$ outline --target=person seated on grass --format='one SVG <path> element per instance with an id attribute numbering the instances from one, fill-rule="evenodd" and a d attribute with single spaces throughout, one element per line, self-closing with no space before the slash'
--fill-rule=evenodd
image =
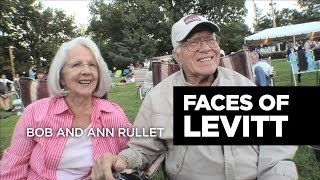
<path id="1" fill-rule="evenodd" d="M 264 61 L 261 61 L 261 59 L 259 59 L 259 55 L 256 51 L 252 51 L 251 53 L 250 51 L 250 57 L 252 64 L 253 75 L 255 79 L 255 84 L 258 86 L 271 86 L 271 79 L 275 74 L 274 68 Z"/>
<path id="2" fill-rule="evenodd" d="M 130 74 L 126 75 L 126 80 L 125 78 L 126 82 L 127 83 L 131 83 L 135 82 L 135 78 L 133 76 L 131 72 Z"/>
<path id="3" fill-rule="evenodd" d="M 101 98 L 106 95 L 110 86 L 111 78 L 106 71 L 107 66 L 101 55 L 97 46 L 92 40 L 83 37 L 79 37 L 61 45 L 56 54 L 52 62 L 48 76 L 48 87 L 51 97 L 38 100 L 27 106 L 23 114 L 16 125 L 10 146 L 4 151 L 3 156 L 0 162 L 0 180 L 17 179 L 61 179 L 65 180 L 74 179 L 86 179 L 90 174 L 95 161 L 102 155 L 106 153 L 116 155 L 122 150 L 127 147 L 128 138 L 115 135 L 114 137 L 99 136 L 91 135 L 88 132 L 94 132 L 108 128 L 113 128 L 116 133 L 120 127 L 131 129 L 132 126 L 122 108 L 118 105 Z M 38 137 L 31 135 L 27 136 L 27 128 L 32 130 L 48 128 L 53 133 L 46 136 Z M 69 135 L 65 133 L 68 131 L 77 130 L 83 133 L 80 137 Z M 59 136 L 59 132 L 63 132 Z"/>
<path id="4" fill-rule="evenodd" d="M 8 112 L 11 111 L 13 110 L 10 107 L 10 94 L 5 84 L 1 82 L 0 83 L 0 104 L 1 108 Z"/>

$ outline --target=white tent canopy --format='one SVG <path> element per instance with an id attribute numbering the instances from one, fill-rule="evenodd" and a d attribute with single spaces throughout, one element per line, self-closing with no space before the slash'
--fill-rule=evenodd
<path id="1" fill-rule="evenodd" d="M 316 22 L 312 22 L 299 24 L 285 26 L 266 29 L 262 31 L 247 37 L 245 37 L 244 42 L 246 45 L 250 46 L 254 45 L 271 44 L 288 41 L 290 42 L 294 42 L 298 40 L 306 40 L 309 33 L 314 33 L 314 37 L 320 37 L 320 21 L 314 21 Z"/>

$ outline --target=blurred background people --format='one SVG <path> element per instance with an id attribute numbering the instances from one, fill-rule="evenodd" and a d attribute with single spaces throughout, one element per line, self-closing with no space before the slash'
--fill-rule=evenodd
<path id="1" fill-rule="evenodd" d="M 304 44 L 304 48 L 306 51 L 309 50 L 313 51 L 315 49 L 320 48 L 320 46 L 315 40 L 314 42 L 314 37 L 313 33 L 310 33 L 308 36 L 308 38 L 306 42 Z"/>
<path id="2" fill-rule="evenodd" d="M 154 84 L 153 86 L 153 78 L 152 63 L 156 62 L 155 61 L 151 61 L 149 67 L 148 71 L 149 70 L 145 75 L 143 84 L 142 89 L 142 96 L 145 97 L 149 91 L 153 88 Z"/>
<path id="3" fill-rule="evenodd" d="M 0 105 L 3 110 L 8 111 L 8 112 L 12 110 L 10 107 L 10 95 L 7 87 L 4 83 L 0 82 Z"/>
<path id="4" fill-rule="evenodd" d="M 143 67 L 147 69 L 149 69 L 150 65 L 150 61 L 147 59 L 145 59 L 143 63 Z"/>
<path id="5" fill-rule="evenodd" d="M 33 79 L 33 81 L 36 77 L 36 73 L 34 71 L 35 66 L 34 65 L 30 66 L 30 67 L 28 71 L 29 78 Z"/>
<path id="6" fill-rule="evenodd" d="M 9 85 L 14 83 L 14 82 L 8 79 L 7 79 L 5 74 L 2 74 L 0 80 L 0 82 L 4 84 L 6 86 L 8 91 L 11 91 L 11 86 Z"/>
<path id="7" fill-rule="evenodd" d="M 264 61 L 261 61 L 261 59 L 259 59 L 259 55 L 256 51 L 252 51 L 251 53 L 250 51 L 250 58 L 252 63 L 253 75 L 255 79 L 255 84 L 258 86 L 271 86 L 272 81 L 271 79 L 274 74 L 275 74 L 274 69 L 271 65 Z"/>
<path id="8" fill-rule="evenodd" d="M 47 73 L 45 69 L 43 68 L 38 68 L 36 74 L 37 79 L 40 80 L 47 80 Z"/>

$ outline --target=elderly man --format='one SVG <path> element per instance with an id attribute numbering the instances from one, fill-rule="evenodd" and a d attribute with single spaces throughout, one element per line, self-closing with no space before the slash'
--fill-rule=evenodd
<path id="1" fill-rule="evenodd" d="M 220 56 L 220 48 L 216 38 L 215 32 L 219 32 L 219 27 L 214 23 L 201 16 L 195 15 L 189 15 L 184 17 L 174 24 L 172 28 L 172 33 L 173 57 L 179 63 L 181 70 L 170 76 L 161 82 L 146 96 L 134 123 L 134 127 L 138 128 L 163 127 L 164 130 L 161 136 L 146 138 L 131 138 L 128 149 L 124 150 L 117 156 L 107 154 L 100 158 L 95 164 L 92 171 L 92 178 L 97 179 L 101 178 L 112 179 L 111 169 L 117 171 L 121 171 L 126 168 L 144 169 L 149 165 L 161 154 L 165 154 L 165 172 L 168 179 L 189 180 L 218 180 L 253 179 L 268 180 L 275 179 L 280 180 L 297 179 L 296 165 L 291 161 L 298 147 L 294 146 L 237 146 L 233 145 L 225 146 L 181 146 L 173 145 L 173 86 L 254 86 L 253 82 L 236 72 L 219 66 Z"/>

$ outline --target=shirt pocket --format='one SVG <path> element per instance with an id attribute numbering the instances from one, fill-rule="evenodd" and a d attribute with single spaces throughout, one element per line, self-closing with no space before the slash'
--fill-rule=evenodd
<path id="1" fill-rule="evenodd" d="M 173 145 L 173 114 L 171 113 L 166 113 L 162 112 L 160 113 L 154 113 L 153 117 L 152 115 L 153 127 L 158 128 L 163 128 L 162 134 L 158 137 L 163 140 L 165 145 L 167 149 L 165 161 L 165 165 L 166 173 L 169 178 L 170 179 L 174 179 L 178 175 L 181 170 L 184 159 L 186 152 L 186 146 L 181 146 Z"/>
<path id="2" fill-rule="evenodd" d="M 256 179 L 258 171 L 258 166 L 259 150 L 259 146 L 244 146 L 238 145 L 240 146 L 232 146 L 232 151 L 234 158 L 236 175 L 237 179 Z"/>
<path id="3" fill-rule="evenodd" d="M 183 163 L 185 158 L 187 148 L 185 147 L 187 146 L 176 146 L 170 145 L 169 149 L 166 156 L 165 167 L 167 175 L 169 178 L 170 179 L 176 179 L 177 175 L 178 175 L 182 168 Z"/>

